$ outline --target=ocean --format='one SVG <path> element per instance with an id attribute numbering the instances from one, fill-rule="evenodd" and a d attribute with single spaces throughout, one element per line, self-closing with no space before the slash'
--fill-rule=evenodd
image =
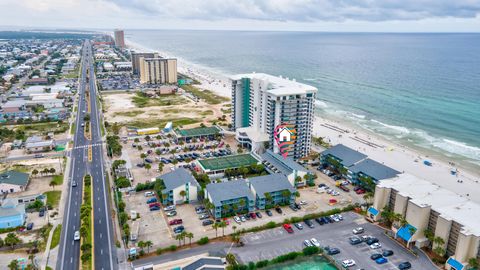
<path id="1" fill-rule="evenodd" d="M 164 52 L 211 71 L 227 75 L 238 73 L 261 72 L 292 78 L 318 88 L 317 114 L 361 128 L 407 146 L 427 151 L 432 156 L 443 157 L 453 161 L 480 165 L 480 34 L 441 34 L 339 33 L 295 32 L 219 31 L 158 30 L 126 30 L 126 38 L 147 48 Z"/>

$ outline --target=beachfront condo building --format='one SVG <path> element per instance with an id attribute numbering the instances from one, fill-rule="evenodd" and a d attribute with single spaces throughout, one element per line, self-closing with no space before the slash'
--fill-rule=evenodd
<path id="1" fill-rule="evenodd" d="M 288 124 L 294 126 L 296 138 L 287 156 L 296 160 L 309 154 L 310 150 L 314 118 L 314 102 L 317 88 L 285 78 L 259 73 L 242 74 L 231 77 L 232 89 L 232 124 L 236 132 L 236 138 L 243 146 L 248 147 L 254 154 L 260 154 L 269 149 L 278 154 L 280 150 L 275 142 L 274 129 L 281 124 Z"/>
<path id="2" fill-rule="evenodd" d="M 157 85 L 160 84 L 177 84 L 177 60 L 174 58 L 148 58 L 140 57 L 139 63 L 140 69 L 140 83 L 145 84 Z"/>
<path id="3" fill-rule="evenodd" d="M 373 206 L 368 209 L 367 214 L 374 221 L 382 219 L 382 211 L 389 210 L 401 215 L 407 222 L 397 221 L 393 222 L 392 229 L 394 237 L 410 246 L 414 245 L 418 247 L 428 247 L 435 251 L 445 253 L 447 259 L 445 269 L 467 269 L 468 262 L 473 258 L 480 258 L 480 220 L 477 216 L 480 212 L 480 205 L 464 197 L 432 183 L 409 174 L 401 174 L 390 179 L 383 180 L 376 185 Z"/>
<path id="4" fill-rule="evenodd" d="M 131 54 L 132 70 L 134 74 L 140 74 L 140 58 L 157 58 L 161 57 L 157 54 L 159 53 L 148 52 L 146 53 L 132 52 Z"/>
<path id="5" fill-rule="evenodd" d="M 121 48 L 125 48 L 124 33 L 124 31 L 119 29 L 117 29 L 114 31 L 115 45 L 116 47 Z"/>

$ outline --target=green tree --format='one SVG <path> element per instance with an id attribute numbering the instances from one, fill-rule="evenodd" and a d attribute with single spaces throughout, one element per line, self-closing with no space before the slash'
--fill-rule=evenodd
<path id="1" fill-rule="evenodd" d="M 436 254 L 440 256 L 444 256 L 445 254 L 445 248 L 444 250 L 443 246 L 445 243 L 444 239 L 438 236 L 433 239 L 434 246 L 435 244 L 436 246 L 433 250 Z"/>
<path id="2" fill-rule="evenodd" d="M 211 226 L 215 229 L 216 235 L 216 239 L 218 237 L 218 233 L 219 223 L 217 223 L 216 222 Z"/>
<path id="3" fill-rule="evenodd" d="M 473 269 L 476 270 L 479 268 L 479 260 L 476 258 L 470 258 L 468 261 L 469 266 Z"/>
<path id="4" fill-rule="evenodd" d="M 37 169 L 33 169 L 35 170 L 32 170 L 31 174 L 35 177 L 38 175 L 39 171 Z"/>
<path id="5" fill-rule="evenodd" d="M 140 157 L 142 160 L 146 158 L 148 156 L 144 153 L 142 153 L 141 152 Z"/>
<path id="6" fill-rule="evenodd" d="M 424 230 L 424 236 L 431 242 L 429 243 L 433 243 L 434 235 L 435 234 L 431 231 L 433 230 L 427 229 Z"/>
<path id="7" fill-rule="evenodd" d="M 191 245 L 192 238 L 194 237 L 194 234 L 190 232 L 186 232 L 186 236 L 189 240 L 189 245 Z"/>
<path id="8" fill-rule="evenodd" d="M 177 234 L 176 236 L 175 234 L 175 239 L 179 241 L 179 246 L 181 246 L 181 242 L 183 238 L 183 235 L 181 234 Z"/>
<path id="9" fill-rule="evenodd" d="M 179 194 L 182 198 L 184 201 L 187 194 L 185 190 L 181 190 L 179 193 Z"/>
<path id="10" fill-rule="evenodd" d="M 53 189 L 55 189 L 56 184 L 57 184 L 55 180 L 51 180 L 49 184 L 52 188 Z"/>
<path id="11" fill-rule="evenodd" d="M 382 219 L 386 224 L 387 226 L 391 226 L 393 222 L 395 219 L 395 213 L 392 211 L 390 209 L 387 205 L 386 207 L 384 207 L 380 215 Z"/>
<path id="12" fill-rule="evenodd" d="M 143 251 L 146 246 L 146 243 L 143 241 L 139 241 L 137 244 L 138 247 Z"/>
<path id="13" fill-rule="evenodd" d="M 149 253 L 149 249 L 153 246 L 153 242 L 151 240 L 147 240 L 146 242 L 145 240 L 145 246 L 147 249 L 147 253 Z"/>
<path id="14" fill-rule="evenodd" d="M 14 250 L 16 245 L 21 243 L 22 241 L 18 238 L 16 234 L 11 232 L 12 233 L 8 233 L 4 241 L 5 245 L 9 246 Z"/>
<path id="15" fill-rule="evenodd" d="M 8 268 L 11 270 L 18 270 L 19 264 L 18 266 L 18 262 L 15 258 L 15 260 L 13 260 L 9 263 Z"/>
<path id="16" fill-rule="evenodd" d="M 222 228 L 222 236 L 225 236 L 225 231 L 224 231 L 227 226 L 226 222 L 222 220 L 221 223 L 220 221 L 218 226 L 221 228 Z"/>
<path id="17" fill-rule="evenodd" d="M 145 168 L 148 172 L 151 168 L 151 164 L 147 163 L 146 165 L 145 163 Z"/>

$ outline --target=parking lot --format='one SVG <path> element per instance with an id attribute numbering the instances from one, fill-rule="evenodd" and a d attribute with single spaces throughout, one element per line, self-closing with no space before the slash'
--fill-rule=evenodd
<path id="1" fill-rule="evenodd" d="M 414 256 L 397 243 L 385 236 L 382 229 L 372 224 L 366 222 L 362 216 L 352 212 L 342 214 L 345 220 L 335 223 L 326 224 L 321 226 L 314 221 L 314 228 L 309 228 L 303 224 L 304 229 L 300 230 L 293 226 L 294 234 L 287 233 L 284 228 L 277 228 L 256 233 L 250 233 L 241 238 L 245 245 L 242 247 L 233 247 L 231 251 L 242 263 L 254 262 L 266 259 L 270 259 L 289 252 L 302 250 L 304 248 L 303 241 L 306 239 L 317 238 L 322 248 L 327 246 L 339 248 L 341 252 L 333 257 L 336 261 L 340 262 L 347 259 L 353 259 L 356 263 L 355 269 L 398 269 L 398 264 L 405 261 L 409 261 L 412 265 L 412 269 L 423 269 L 421 270 L 438 269 L 422 254 L 418 257 Z M 373 250 L 364 243 L 356 245 L 351 245 L 348 238 L 353 235 L 352 230 L 360 226 L 365 229 L 364 235 L 370 235 L 379 239 L 382 246 L 381 249 Z M 386 264 L 379 265 L 369 258 L 372 254 L 380 252 L 385 249 L 394 250 L 394 255 L 389 257 Z"/>

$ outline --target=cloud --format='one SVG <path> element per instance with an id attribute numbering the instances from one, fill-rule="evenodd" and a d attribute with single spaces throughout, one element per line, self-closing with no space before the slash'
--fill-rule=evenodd
<path id="1" fill-rule="evenodd" d="M 300 22 L 356 20 L 363 21 L 419 20 L 433 18 L 475 18 L 480 12 L 480 0 L 366 0 L 103 0 L 114 4 L 119 7 L 142 13 L 146 16 L 164 18 L 189 19 L 204 20 L 208 21 L 232 19 L 241 19 L 267 21 L 291 21 Z"/>

